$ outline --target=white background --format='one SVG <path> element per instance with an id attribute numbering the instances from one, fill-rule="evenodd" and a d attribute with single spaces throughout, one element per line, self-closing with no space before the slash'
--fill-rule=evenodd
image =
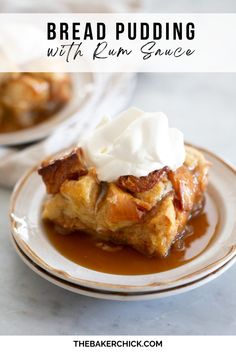
<path id="1" fill-rule="evenodd" d="M 57 67 L 57 71 L 78 72 L 86 72 L 90 71 L 101 72 L 134 72 L 138 71 L 147 72 L 236 72 L 236 43 L 235 39 L 236 27 L 236 14 L 124 14 L 63 14 L 0 14 L 0 46 L 1 54 L 0 71 L 42 71 L 42 60 L 44 71 L 50 71 L 52 63 L 56 60 L 60 60 L 63 64 Z M 70 46 L 73 42 L 77 45 L 81 45 L 82 56 L 77 56 L 75 60 L 73 58 L 76 52 L 77 46 L 71 50 L 71 55 L 67 59 L 67 50 L 63 56 L 58 55 L 47 57 L 47 50 L 60 53 L 64 45 Z M 183 24 L 183 35 L 182 40 L 174 40 L 172 27 L 175 22 Z M 106 27 L 106 36 L 104 40 L 97 40 L 96 27 L 98 22 L 104 22 Z M 146 40 L 140 40 L 140 26 L 142 22 L 148 24 L 150 29 L 150 37 Z M 47 40 L 47 23 L 56 23 L 56 40 Z M 60 41 L 60 25 L 65 21 L 68 25 L 69 39 Z M 153 40 L 153 23 L 160 23 L 162 28 L 162 36 L 160 40 Z M 128 39 L 128 22 L 137 25 L 137 35 L 134 41 Z M 192 40 L 188 40 L 185 28 L 188 23 L 193 23 L 195 36 Z M 93 39 L 83 40 L 87 22 L 91 23 Z M 124 33 L 120 34 L 120 40 L 116 41 L 116 26 L 118 22 L 124 23 Z M 78 23 L 80 40 L 74 40 L 72 34 L 72 23 Z M 119 50 L 130 51 L 130 55 L 109 55 L 109 50 L 119 54 Z M 165 24 L 169 24 L 170 38 L 166 37 Z M 98 49 L 97 59 L 93 60 L 96 50 L 100 45 L 105 50 Z M 155 55 L 155 51 L 161 51 L 162 55 Z M 171 51 L 172 55 L 165 55 L 166 51 Z M 17 61 L 16 69 L 11 65 Z M 9 29 L 12 33 L 12 27 L 15 33 L 9 35 Z M 181 54 L 180 58 L 173 55 L 177 50 L 176 56 Z M 143 53 L 140 52 L 143 47 L 145 48 Z M 187 56 L 188 51 L 193 54 Z M 37 25 L 36 29 L 32 25 Z"/>

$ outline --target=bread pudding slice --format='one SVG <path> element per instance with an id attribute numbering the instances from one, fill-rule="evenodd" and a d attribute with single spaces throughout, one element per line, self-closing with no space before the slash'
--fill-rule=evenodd
<path id="1" fill-rule="evenodd" d="M 154 171 L 143 177 L 123 176 L 112 182 L 102 182 L 98 180 L 95 168 L 87 168 L 82 149 L 76 149 L 69 154 L 53 161 L 44 162 L 39 169 L 39 173 L 42 177 L 50 195 L 43 207 L 42 218 L 50 221 L 64 230 L 69 231 L 81 230 L 92 235 L 98 240 L 107 241 L 120 245 L 127 245 L 148 256 L 167 256 L 172 245 L 183 232 L 189 219 L 202 208 L 204 201 L 204 193 L 207 183 L 208 163 L 201 152 L 189 146 L 185 146 L 186 156 L 185 163 L 174 172 L 167 167 Z"/>
<path id="2" fill-rule="evenodd" d="M 26 73 L 0 73 L 0 133 L 6 133 L 28 128 L 43 122 L 57 112 L 68 103 L 72 96 L 72 84 L 71 77 L 66 73 L 50 73 L 38 72 Z"/>

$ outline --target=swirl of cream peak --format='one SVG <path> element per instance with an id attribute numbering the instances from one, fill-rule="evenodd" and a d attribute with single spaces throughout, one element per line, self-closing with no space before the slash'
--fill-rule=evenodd
<path id="1" fill-rule="evenodd" d="M 184 163 L 185 157 L 184 138 L 182 132 L 175 128 L 169 128 L 168 123 L 168 119 L 165 114 L 158 112 L 153 113 L 145 112 L 137 108 L 131 107 L 112 120 L 106 119 L 92 132 L 83 140 L 81 145 L 84 151 L 89 164 L 96 167 L 98 178 L 102 181 L 111 182 L 124 175 L 132 175 L 138 177 L 147 175 L 151 172 L 167 166 L 174 171 Z"/>
<path id="2" fill-rule="evenodd" d="M 53 59 L 47 60 L 47 41 L 44 32 L 39 26 L 27 23 L 4 23 L 0 25 L 0 72 L 21 72 L 25 71 L 30 72 L 36 72 L 63 71 L 63 65 L 62 61 Z"/>

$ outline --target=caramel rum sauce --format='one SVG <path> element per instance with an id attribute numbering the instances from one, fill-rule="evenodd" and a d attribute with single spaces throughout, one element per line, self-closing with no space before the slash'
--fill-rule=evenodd
<path id="1" fill-rule="evenodd" d="M 52 244 L 63 256 L 80 265 L 98 271 L 108 273 L 126 275 L 136 275 L 163 272 L 180 266 L 192 260 L 201 254 L 209 245 L 213 239 L 216 232 L 218 221 L 218 214 L 215 206 L 209 195 L 206 195 L 206 203 L 204 209 L 201 214 L 191 220 L 188 224 L 193 231 L 190 235 L 185 237 L 182 241 L 182 245 L 173 245 L 169 255 L 165 258 L 156 258 L 158 257 L 149 258 L 141 254 L 129 247 L 124 247 L 115 251 L 107 251 L 97 246 L 97 242 L 91 236 L 79 232 L 63 235 L 57 232 L 52 224 L 44 223 L 47 235 Z"/>

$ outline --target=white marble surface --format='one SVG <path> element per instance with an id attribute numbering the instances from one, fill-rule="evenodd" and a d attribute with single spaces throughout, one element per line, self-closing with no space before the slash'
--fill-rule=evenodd
<path id="1" fill-rule="evenodd" d="M 178 296 L 152 301 L 146 301 L 129 303 L 98 300 L 74 294 L 55 286 L 42 279 L 26 267 L 15 252 L 10 242 L 7 213 L 10 195 L 10 191 L 0 189 L 0 334 L 82 334 L 86 335 L 95 334 L 150 334 L 236 334 L 236 304 L 235 300 L 236 288 L 236 265 L 216 280 L 198 289 Z M 236 75 L 230 74 L 207 74 L 141 74 L 139 78 L 137 89 L 131 103 L 147 110 L 162 110 L 169 115 L 172 125 L 177 126 L 183 130 L 187 140 L 209 148 L 236 164 L 236 115 Z"/>

